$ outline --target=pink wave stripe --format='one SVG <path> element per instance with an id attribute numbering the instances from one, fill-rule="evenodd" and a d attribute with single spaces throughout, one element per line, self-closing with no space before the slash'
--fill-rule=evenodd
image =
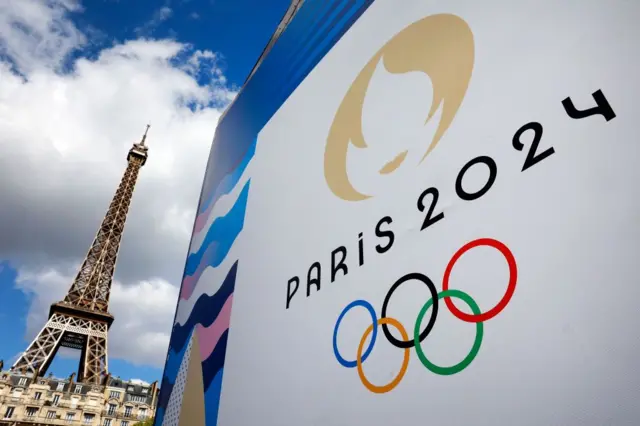
<path id="1" fill-rule="evenodd" d="M 205 251 L 202 257 L 201 261 L 193 275 L 188 275 L 184 276 L 182 290 L 180 296 L 181 299 L 188 300 L 193 293 L 202 274 L 207 267 L 212 266 L 209 263 L 214 251 L 218 248 L 218 243 L 214 241 L 210 245 Z"/>
<path id="2" fill-rule="evenodd" d="M 194 233 L 196 232 L 200 232 L 206 224 L 209 216 L 213 208 L 214 203 L 212 202 L 206 210 L 197 216 L 195 224 Z"/>
<path id="3" fill-rule="evenodd" d="M 201 360 L 203 363 L 209 357 L 215 348 L 223 333 L 229 328 L 233 296 L 233 292 L 228 298 L 213 323 L 208 327 L 204 327 L 200 324 L 197 324 L 197 329 Z"/>

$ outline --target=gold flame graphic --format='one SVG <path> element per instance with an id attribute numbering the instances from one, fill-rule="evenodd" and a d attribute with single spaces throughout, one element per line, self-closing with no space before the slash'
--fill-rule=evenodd
<path id="1" fill-rule="evenodd" d="M 421 161 L 433 150 L 451 124 L 463 100 L 471 77 L 474 61 L 474 46 L 473 35 L 465 20 L 450 14 L 436 14 L 415 22 L 398 33 L 375 54 L 362 70 L 351 85 L 338 109 L 328 135 L 324 159 L 324 170 L 325 178 L 330 189 L 337 197 L 349 201 L 359 201 L 371 197 L 356 190 L 349 180 L 347 169 L 347 150 L 350 143 L 359 148 L 367 148 L 362 129 L 362 111 L 365 95 L 377 65 L 381 58 L 388 72 L 398 74 L 419 71 L 429 75 L 433 86 L 433 96 L 430 109 L 425 120 L 425 124 L 430 120 L 443 102 L 442 115 L 436 132 Z M 389 174 L 396 170 L 406 158 L 406 150 L 387 163 L 378 173 Z"/>

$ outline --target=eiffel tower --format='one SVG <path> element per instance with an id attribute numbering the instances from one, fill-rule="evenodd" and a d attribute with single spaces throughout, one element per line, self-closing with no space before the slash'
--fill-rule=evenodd
<path id="1" fill-rule="evenodd" d="M 48 321 L 26 350 L 15 363 L 10 370 L 30 373 L 37 377 L 45 374 L 60 347 L 67 347 L 81 350 L 77 381 L 101 385 L 108 373 L 107 333 L 115 318 L 108 312 L 111 285 L 121 239 L 132 195 L 140 169 L 146 163 L 148 147 L 144 145 L 149 127 L 148 124 L 140 143 L 134 143 L 127 156 L 128 165 L 95 238 L 77 275 L 64 299 L 51 305 Z"/>

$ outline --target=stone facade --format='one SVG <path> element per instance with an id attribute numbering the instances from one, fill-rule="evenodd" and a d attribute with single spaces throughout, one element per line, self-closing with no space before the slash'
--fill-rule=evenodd
<path id="1" fill-rule="evenodd" d="M 31 375 L 8 372 L 0 372 L 0 426 L 74 425 L 93 426 L 131 426 L 154 415 L 159 391 L 156 381 L 151 385 L 139 382 L 126 381 L 118 378 L 109 378 L 106 382 L 106 387 L 74 382 L 73 377 L 66 379 L 40 377 L 34 380 Z"/>

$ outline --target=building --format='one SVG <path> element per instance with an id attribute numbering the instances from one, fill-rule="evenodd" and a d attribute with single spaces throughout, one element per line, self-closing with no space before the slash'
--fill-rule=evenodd
<path id="1" fill-rule="evenodd" d="M 154 416 L 159 390 L 156 382 L 152 384 L 124 380 L 112 377 L 108 370 L 108 331 L 114 319 L 109 310 L 109 299 L 114 270 L 130 203 L 140 169 L 146 162 L 149 150 L 145 143 L 148 127 L 140 143 L 134 143 L 127 156 L 127 166 L 117 190 L 79 271 L 64 299 L 51 305 L 48 322 L 7 372 L 3 370 L 3 362 L 0 360 L 0 426 L 53 425 L 131 426 L 137 422 Z M 61 346 L 81 350 L 78 370 L 67 379 L 44 376 Z"/>
<path id="2" fill-rule="evenodd" d="M 104 386 L 74 382 L 74 375 L 66 379 L 47 377 L 34 378 L 31 374 L 17 374 L 3 370 L 0 374 L 0 426 L 71 425 L 110 426 L 131 426 L 152 416 L 155 410 L 159 389 L 156 382 L 150 384 L 128 381 L 117 378 L 109 378 Z"/>

